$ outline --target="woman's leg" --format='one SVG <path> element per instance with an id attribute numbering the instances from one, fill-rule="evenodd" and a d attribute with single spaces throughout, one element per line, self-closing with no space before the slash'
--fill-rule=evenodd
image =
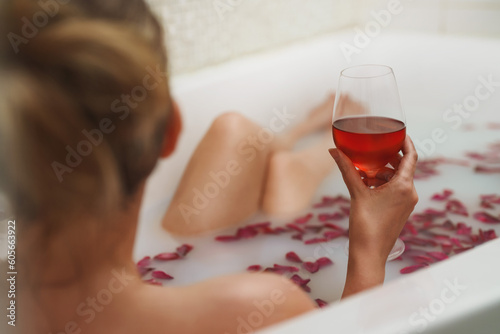
<path id="1" fill-rule="evenodd" d="M 216 119 L 196 149 L 185 171 L 181 181 L 163 220 L 163 227 L 175 235 L 192 235 L 235 224 L 247 218 L 263 207 L 267 213 L 293 212 L 301 209 L 308 204 L 316 187 L 332 168 L 331 159 L 326 160 L 323 156 L 329 157 L 325 143 L 302 152 L 289 152 L 298 139 L 313 132 L 322 131 L 331 127 L 330 118 L 334 98 L 330 98 L 312 111 L 307 120 L 293 128 L 284 135 L 270 140 L 268 135 L 264 136 L 263 129 L 243 116 L 236 113 L 226 113 Z M 318 172 L 318 164 L 322 165 L 321 172 Z M 275 195 L 283 200 L 274 199 Z M 296 194 L 287 194 L 291 191 Z"/>

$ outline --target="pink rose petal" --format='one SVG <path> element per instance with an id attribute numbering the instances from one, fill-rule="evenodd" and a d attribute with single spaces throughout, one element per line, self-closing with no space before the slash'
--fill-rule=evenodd
<path id="1" fill-rule="evenodd" d="M 169 280 L 173 279 L 173 277 L 169 275 L 162 271 L 153 271 L 152 276 L 153 278 L 160 279 L 164 279 Z"/>
<path id="2" fill-rule="evenodd" d="M 296 284 L 300 286 L 304 291 L 309 292 L 312 290 L 306 285 L 310 282 L 310 279 L 302 279 L 299 275 L 295 274 L 290 278 L 295 284 Z"/>
<path id="3" fill-rule="evenodd" d="M 310 213 L 306 215 L 306 216 L 295 219 L 294 223 L 299 224 L 305 224 L 310 221 L 313 217 L 313 214 Z"/>
<path id="4" fill-rule="evenodd" d="M 162 253 L 157 255 L 153 258 L 156 260 L 163 261 L 167 261 L 176 260 L 180 258 L 180 255 L 176 253 Z"/>
<path id="5" fill-rule="evenodd" d="M 435 262 L 433 258 L 426 256 L 422 255 L 418 255 L 416 256 L 412 256 L 412 257 L 416 263 L 421 264 L 425 264 L 427 265 L 432 263 Z"/>
<path id="6" fill-rule="evenodd" d="M 324 225 L 309 225 L 304 227 L 304 228 L 313 233 L 319 233 L 324 229 Z"/>
<path id="7" fill-rule="evenodd" d="M 400 273 L 403 274 L 408 274 L 420 269 L 429 266 L 425 264 L 416 264 L 418 265 L 414 265 L 406 267 L 400 270 Z"/>
<path id="8" fill-rule="evenodd" d="M 482 165 L 479 165 L 475 167 L 474 171 L 478 173 L 489 174 L 493 174 L 500 173 L 500 167 L 490 167 Z"/>
<path id="9" fill-rule="evenodd" d="M 311 273 L 316 273 L 319 269 L 320 267 L 318 263 L 316 262 L 304 262 L 303 265 L 304 269 L 305 269 Z"/>
<path id="10" fill-rule="evenodd" d="M 288 273 L 298 272 L 300 270 L 297 267 L 293 266 L 285 266 L 277 264 L 274 264 L 274 268 L 280 271 Z"/>
<path id="11" fill-rule="evenodd" d="M 439 261 L 441 261 L 447 259 L 448 259 L 448 257 L 445 253 L 441 252 L 434 251 L 432 252 L 428 252 L 426 253 L 435 259 Z"/>
<path id="12" fill-rule="evenodd" d="M 184 244 L 182 245 L 176 249 L 177 253 L 182 257 L 186 256 L 191 250 L 192 252 L 193 246 L 188 244 Z"/>
<path id="13" fill-rule="evenodd" d="M 493 216 L 488 213 L 484 212 L 476 212 L 473 216 L 475 219 L 488 224 L 493 224 L 500 223 L 500 218 Z"/>
<path id="14" fill-rule="evenodd" d="M 305 234 L 305 230 L 298 226 L 294 224 L 287 224 L 286 226 L 291 229 L 303 234 L 304 232 Z"/>
<path id="15" fill-rule="evenodd" d="M 440 201 L 444 201 L 448 199 L 452 194 L 453 196 L 453 191 L 448 189 L 444 189 L 442 194 L 437 193 L 432 196 L 431 200 Z"/>
<path id="16" fill-rule="evenodd" d="M 286 259 L 292 262 L 301 263 L 303 262 L 301 258 L 294 252 L 288 252 L 286 255 Z"/>
<path id="17" fill-rule="evenodd" d="M 248 267 L 247 270 L 247 271 L 254 272 L 260 271 L 263 268 L 259 265 L 252 265 Z"/>
<path id="18" fill-rule="evenodd" d="M 471 233 L 472 227 L 466 225 L 465 223 L 459 222 L 457 225 L 457 229 L 456 233 L 459 235 L 470 235 Z"/>
<path id="19" fill-rule="evenodd" d="M 321 257 L 315 262 L 319 264 L 319 268 L 322 268 L 326 266 L 332 265 L 334 263 L 327 257 Z"/>
<path id="20" fill-rule="evenodd" d="M 323 300 L 318 298 L 319 299 L 315 299 L 315 301 L 317 304 L 319 308 L 323 308 L 329 305 L 328 304 L 328 303 L 324 301 Z"/>
<path id="21" fill-rule="evenodd" d="M 463 246 L 460 241 L 456 238 L 450 238 L 451 242 L 457 247 L 460 248 L 464 247 Z"/>
<path id="22" fill-rule="evenodd" d="M 335 224 L 331 223 L 324 223 L 324 227 L 327 228 L 335 229 L 336 230 L 343 231 L 345 230 L 341 227 Z"/>
<path id="23" fill-rule="evenodd" d="M 259 234 L 257 230 L 251 227 L 243 227 L 238 229 L 236 235 L 238 238 L 247 239 L 253 238 Z"/>
<path id="24" fill-rule="evenodd" d="M 457 200 L 449 200 L 447 204 L 446 205 L 446 210 L 449 212 L 456 214 L 465 216 L 469 216 L 469 215 L 466 208 L 464 204 Z"/>
<path id="25" fill-rule="evenodd" d="M 326 242 L 329 240 L 326 238 L 314 238 L 307 240 L 303 243 L 308 244 L 313 244 Z"/>
<path id="26" fill-rule="evenodd" d="M 137 266 L 140 267 L 148 267 L 151 263 L 151 257 L 149 256 L 147 256 L 145 257 L 139 261 L 138 260 Z"/>

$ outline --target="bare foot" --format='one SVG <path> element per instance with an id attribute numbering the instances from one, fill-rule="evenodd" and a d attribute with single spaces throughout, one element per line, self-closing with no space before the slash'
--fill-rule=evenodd
<path id="1" fill-rule="evenodd" d="M 313 196 L 324 178 L 330 174 L 334 167 L 332 160 L 328 152 L 328 148 L 332 146 L 332 141 L 330 133 L 328 131 L 318 145 L 299 152 L 279 151 L 273 154 L 270 159 L 267 178 L 264 195 L 262 203 L 262 209 L 266 214 L 277 215 L 284 215 L 296 213 L 308 207 Z"/>

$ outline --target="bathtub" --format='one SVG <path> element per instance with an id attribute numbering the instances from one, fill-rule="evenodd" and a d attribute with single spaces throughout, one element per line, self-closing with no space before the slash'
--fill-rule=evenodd
<path id="1" fill-rule="evenodd" d="M 339 302 L 345 278 L 347 259 L 344 250 L 345 239 L 333 240 L 326 251 L 300 244 L 289 238 L 263 238 L 232 244 L 216 243 L 213 235 L 235 232 L 221 231 L 196 239 L 175 239 L 160 228 L 160 221 L 192 152 L 214 118 L 225 111 L 236 110 L 266 127 L 274 110 L 286 109 L 296 117 L 293 122 L 300 122 L 309 110 L 335 89 L 341 69 L 357 64 L 378 63 L 389 65 L 394 69 L 407 119 L 408 132 L 415 142 L 421 159 L 443 155 L 453 158 L 463 158 L 465 151 L 475 151 L 500 138 L 495 126 L 488 127 L 487 123 L 500 122 L 500 83 L 500 55 L 500 40 L 401 33 L 385 33 L 347 60 L 338 46 L 342 43 L 353 43 L 353 34 L 346 31 L 287 46 L 278 50 L 254 55 L 197 72 L 172 78 L 173 94 L 181 107 L 184 120 L 184 130 L 177 149 L 172 157 L 160 163 L 148 182 L 141 215 L 134 255 L 137 260 L 145 256 L 172 250 L 184 242 L 193 243 L 200 252 L 193 251 L 188 260 L 165 264 L 163 268 L 175 277 L 168 285 L 191 284 L 214 276 L 245 271 L 247 265 L 282 263 L 283 255 L 291 249 L 304 256 L 316 257 L 321 252 L 336 263 L 316 277 L 311 286 L 315 294 L 331 304 L 321 311 L 312 312 L 265 330 L 264 333 L 398 333 L 500 333 L 500 238 L 404 277 L 399 271 L 403 265 L 396 260 L 387 264 L 386 284 Z M 457 198 L 478 210 L 477 199 L 480 194 L 500 193 L 500 178 L 498 174 L 463 176 L 462 166 L 439 166 L 440 176 L 432 179 L 415 181 L 420 200 L 415 211 L 437 206 L 430 199 L 432 193 L 445 188 L 453 189 Z M 318 189 L 315 201 L 323 195 L 348 194 L 337 170 Z M 469 115 L 451 118 L 459 114 L 446 111 L 455 105 L 468 103 Z M 500 235 L 500 225 L 485 225 L 469 217 L 462 220 L 475 227 L 492 228 Z M 482 97 L 489 91 L 488 98 L 481 98 L 475 107 L 473 97 L 481 84 Z M 254 216 L 249 221 L 253 222 L 266 220 L 270 217 Z M 278 219 L 271 219 L 277 224 L 284 223 Z M 298 146 L 308 144 L 307 139 Z M 459 122 L 464 125 L 455 129 Z"/>

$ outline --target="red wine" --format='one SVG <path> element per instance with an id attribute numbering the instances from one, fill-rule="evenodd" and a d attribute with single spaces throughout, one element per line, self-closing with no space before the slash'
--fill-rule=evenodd
<path id="1" fill-rule="evenodd" d="M 336 146 L 345 154 L 349 157 L 355 166 L 364 171 L 375 171 L 383 167 L 394 158 L 401 149 L 406 135 L 406 128 L 404 123 L 398 120 L 386 117 L 370 116 L 365 116 L 361 117 L 350 117 L 337 120 L 332 124 L 333 136 Z"/>

